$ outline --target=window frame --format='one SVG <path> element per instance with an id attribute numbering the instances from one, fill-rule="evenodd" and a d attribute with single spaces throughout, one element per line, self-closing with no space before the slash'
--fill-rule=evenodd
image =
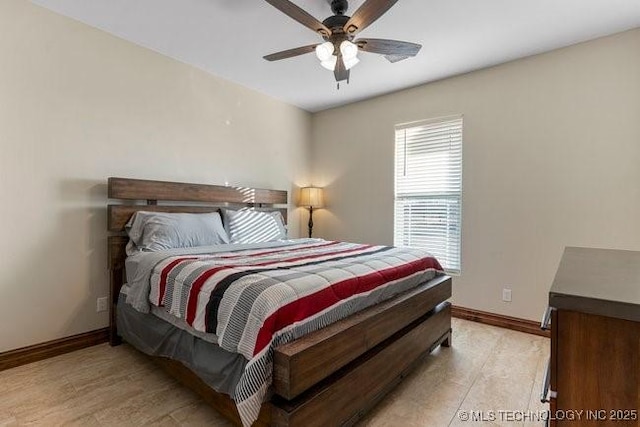
<path id="1" fill-rule="evenodd" d="M 398 131 L 455 121 L 460 121 L 460 149 L 459 192 L 448 192 L 444 191 L 438 194 L 434 194 L 433 198 L 437 199 L 439 194 L 442 199 L 455 198 L 459 201 L 459 215 L 458 226 L 459 230 L 458 247 L 458 269 L 443 268 L 448 275 L 459 276 L 462 274 L 463 259 L 462 257 L 463 237 L 463 191 L 464 149 L 464 114 L 455 114 L 410 122 L 402 123 L 395 125 L 394 130 L 394 225 L 393 233 L 394 245 L 398 245 L 398 201 L 409 200 L 412 198 L 405 196 L 398 198 L 398 170 L 399 164 L 398 157 Z M 432 197 L 417 196 L 415 199 L 423 198 L 427 199 Z M 428 250 L 428 248 L 422 247 L 421 248 Z"/>

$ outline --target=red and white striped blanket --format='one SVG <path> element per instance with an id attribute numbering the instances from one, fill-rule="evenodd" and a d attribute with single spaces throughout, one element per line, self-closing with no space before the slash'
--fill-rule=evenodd
<path id="1" fill-rule="evenodd" d="M 303 243 L 278 248 L 246 250 L 208 255 L 171 256 L 158 263 L 151 274 L 151 303 L 184 320 L 196 330 L 216 334 L 220 346 L 226 350 L 242 354 L 249 361 L 233 396 L 245 427 L 251 425 L 258 415 L 261 405 L 271 383 L 273 349 L 414 287 L 436 276 L 442 269 L 437 260 L 423 250 L 325 241 L 308 241 Z"/>

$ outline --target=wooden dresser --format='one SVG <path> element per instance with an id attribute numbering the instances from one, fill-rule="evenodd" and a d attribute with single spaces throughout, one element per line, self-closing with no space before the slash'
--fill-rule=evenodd
<path id="1" fill-rule="evenodd" d="M 550 402 L 550 426 L 640 426 L 640 302 L 640 252 L 569 247 L 564 252 L 549 295 L 549 307 L 541 325 L 544 329 L 551 328 L 551 358 L 541 399 Z"/>

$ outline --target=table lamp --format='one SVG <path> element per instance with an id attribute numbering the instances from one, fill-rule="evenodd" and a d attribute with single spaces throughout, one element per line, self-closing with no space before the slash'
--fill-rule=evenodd
<path id="1" fill-rule="evenodd" d="M 322 188 L 312 187 L 305 187 L 300 189 L 300 193 L 299 206 L 308 208 L 310 213 L 309 218 L 308 227 L 309 237 L 312 238 L 313 218 L 312 220 L 313 212 L 314 208 L 319 208 L 323 207 L 323 192 Z"/>

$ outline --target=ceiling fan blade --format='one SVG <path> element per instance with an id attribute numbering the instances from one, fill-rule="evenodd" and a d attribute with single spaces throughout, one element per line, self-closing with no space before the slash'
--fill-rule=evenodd
<path id="1" fill-rule="evenodd" d="M 382 39 L 358 39 L 353 42 L 362 50 L 366 52 L 375 53 L 384 55 L 410 57 L 416 56 L 421 49 L 423 45 L 408 42 Z"/>
<path id="2" fill-rule="evenodd" d="M 400 55 L 384 55 L 384 56 L 389 62 L 394 63 L 399 62 L 401 61 L 409 58 L 408 56 Z"/>
<path id="3" fill-rule="evenodd" d="M 398 0 L 367 0 L 356 11 L 345 25 L 344 27 L 345 33 L 354 34 L 362 30 L 370 25 L 374 22 L 390 9 Z"/>
<path id="4" fill-rule="evenodd" d="M 350 71 L 346 69 L 342 55 L 338 55 L 338 58 L 334 72 L 334 75 L 337 82 L 338 82 L 350 79 L 349 78 Z"/>
<path id="5" fill-rule="evenodd" d="M 287 0 L 265 0 L 270 4 L 296 21 L 316 32 L 328 37 L 331 33 L 328 27 L 308 13 L 293 3 Z"/>
<path id="6" fill-rule="evenodd" d="M 310 45 L 291 49 L 271 54 L 263 57 L 266 61 L 275 61 L 289 58 L 305 54 L 310 53 L 314 51 L 317 45 L 315 43 L 314 45 Z"/>

